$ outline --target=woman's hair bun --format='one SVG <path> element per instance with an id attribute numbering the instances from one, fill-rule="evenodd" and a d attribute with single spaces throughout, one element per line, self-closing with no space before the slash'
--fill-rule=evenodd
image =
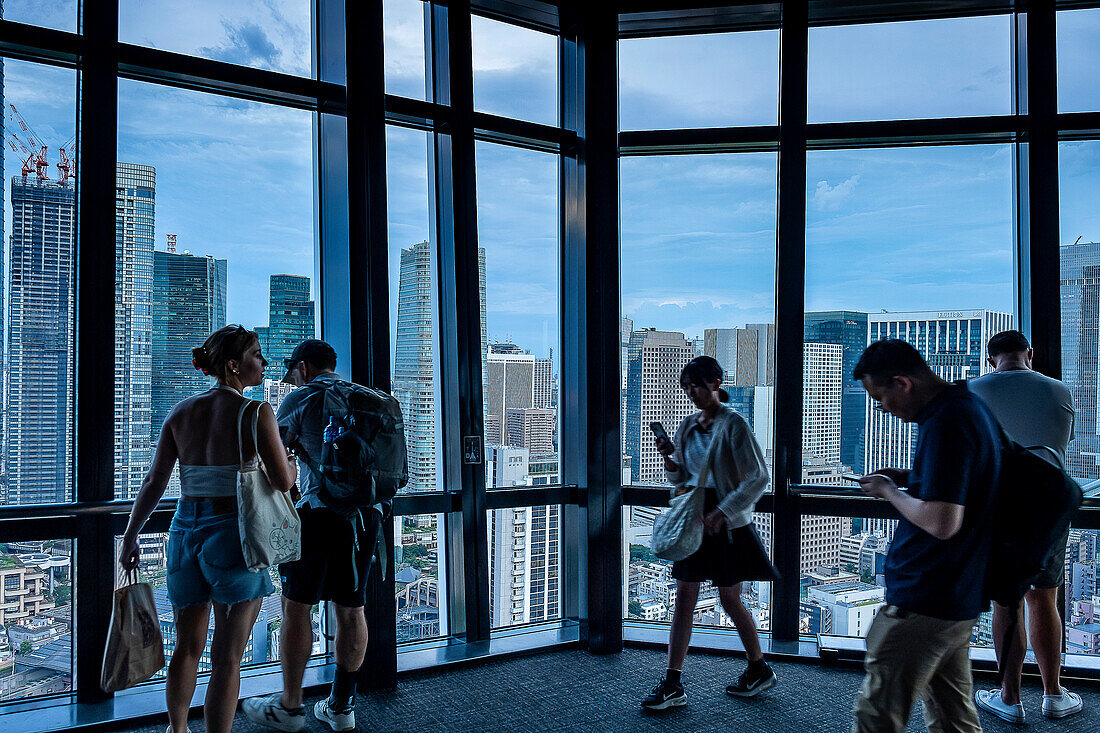
<path id="1" fill-rule="evenodd" d="M 204 375 L 209 375 L 212 366 L 206 349 L 202 346 L 192 349 L 193 358 L 192 363 L 195 369 L 202 371 Z"/>

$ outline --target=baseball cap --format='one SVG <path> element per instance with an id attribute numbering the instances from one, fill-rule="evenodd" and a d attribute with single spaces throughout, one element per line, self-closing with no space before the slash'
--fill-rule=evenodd
<path id="1" fill-rule="evenodd" d="M 299 344 L 294 350 L 289 358 L 284 359 L 284 364 L 287 370 L 284 381 L 289 377 L 291 371 L 300 361 L 307 360 L 314 362 L 330 362 L 335 363 L 337 357 L 334 349 L 324 341 L 316 339 L 309 339 Z"/>

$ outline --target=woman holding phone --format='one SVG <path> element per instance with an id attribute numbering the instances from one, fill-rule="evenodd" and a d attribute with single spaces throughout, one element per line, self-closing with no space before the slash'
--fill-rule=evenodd
<path id="1" fill-rule="evenodd" d="M 687 699 L 680 673 L 690 642 L 694 614 L 701 583 L 708 580 L 718 589 L 720 602 L 737 629 L 748 657 L 748 667 L 725 691 L 732 696 L 751 697 L 775 685 L 777 677 L 764 660 L 753 617 L 741 601 L 740 592 L 743 581 L 772 581 L 780 579 L 751 523 L 753 507 L 770 482 L 763 454 L 745 419 L 725 404 L 730 396 L 721 388 L 723 372 L 716 359 L 703 355 L 687 363 L 680 376 L 681 388 L 699 411 L 686 417 L 677 429 L 674 442 L 661 432 L 655 442 L 676 496 L 691 490 L 704 491 L 704 538 L 701 547 L 689 557 L 672 564 L 677 594 L 670 634 L 667 674 L 641 704 L 648 710 L 660 710 L 686 704 Z"/>

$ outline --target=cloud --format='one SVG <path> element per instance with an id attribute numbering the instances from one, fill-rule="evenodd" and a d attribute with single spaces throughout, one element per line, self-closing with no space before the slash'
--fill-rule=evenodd
<path id="1" fill-rule="evenodd" d="M 277 67 L 281 52 L 269 38 L 265 30 L 255 23 L 247 21 L 236 25 L 224 20 L 221 23 L 225 31 L 228 43 L 215 47 L 209 46 L 200 47 L 197 51 L 199 55 L 221 61 L 243 65 L 273 67 Z"/>
<path id="2" fill-rule="evenodd" d="M 852 195 L 861 178 L 858 173 L 831 187 L 826 180 L 818 181 L 812 197 L 812 201 L 815 208 L 820 211 L 835 211 Z"/>

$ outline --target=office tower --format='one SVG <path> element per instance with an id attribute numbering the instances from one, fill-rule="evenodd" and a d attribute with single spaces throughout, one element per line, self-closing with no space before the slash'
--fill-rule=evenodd
<path id="1" fill-rule="evenodd" d="M 973 378 L 988 372 L 986 345 L 991 335 L 1013 327 L 1013 315 L 984 310 L 881 313 L 869 315 L 869 343 L 886 338 L 897 338 L 912 344 L 922 355 L 936 374 L 947 381 Z M 917 431 L 915 423 L 905 423 L 893 416 L 873 409 L 869 399 L 865 410 L 866 430 L 866 468 L 872 470 L 882 467 L 908 468 L 916 445 Z"/>
<path id="2" fill-rule="evenodd" d="M 71 182 L 60 183 L 15 177 L 11 182 L 12 224 L 8 273 L 8 368 L 5 374 L 7 422 L 6 447 L 7 477 L 6 504 L 30 504 L 68 501 L 72 484 L 74 364 L 73 334 L 74 322 L 74 260 L 75 188 Z"/>
<path id="3" fill-rule="evenodd" d="M 693 357 L 696 357 L 704 355 L 704 345 L 705 347 L 704 337 L 697 337 L 690 339 L 689 342 L 691 344 L 693 352 Z"/>
<path id="4" fill-rule="evenodd" d="M 849 311 L 806 312 L 804 324 L 804 341 L 810 343 L 838 344 L 844 349 L 841 369 L 842 385 L 840 461 L 849 466 L 857 473 L 864 473 L 864 438 L 867 395 L 861 383 L 852 377 L 853 370 L 868 342 L 868 314 Z"/>
<path id="5" fill-rule="evenodd" d="M 775 370 L 775 325 L 771 323 L 746 324 L 746 329 L 757 332 L 757 348 L 758 358 L 757 385 L 768 386 L 773 386 L 775 382 L 774 378 Z"/>
<path id="6" fill-rule="evenodd" d="M 435 351 L 436 260 L 432 245 L 427 241 L 421 241 L 406 249 L 401 249 L 393 385 L 393 393 L 401 405 L 405 428 L 409 473 L 409 483 L 402 492 L 434 491 L 438 488 L 436 435 L 437 431 L 437 399 Z M 483 351 L 485 347 L 484 250 L 479 248 L 479 280 Z"/>
<path id="7" fill-rule="evenodd" d="M 757 387 L 751 386 L 723 385 L 730 397 L 727 405 L 743 417 L 748 425 L 750 430 L 754 430 L 755 414 L 755 398 Z"/>
<path id="8" fill-rule="evenodd" d="M 829 463 L 840 462 L 841 439 L 842 399 L 842 373 L 843 347 L 835 344 L 815 343 L 804 343 L 803 413 L 802 438 L 803 463 L 808 463 L 815 459 Z"/>
<path id="9" fill-rule="evenodd" d="M 1097 420 L 1098 363 L 1100 308 L 1100 243 L 1083 243 L 1060 247 L 1061 346 L 1062 350 L 1062 379 L 1071 391 L 1076 412 L 1075 439 L 1070 444 L 1067 452 L 1066 467 L 1070 474 L 1086 483 L 1100 478 L 1098 459 L 1100 455 L 1100 439 Z"/>
<path id="10" fill-rule="evenodd" d="M 723 369 L 725 386 L 750 386 L 764 384 L 761 377 L 759 346 L 759 331 L 754 329 L 732 328 L 716 328 L 704 330 L 704 354 L 716 359 Z"/>
<path id="11" fill-rule="evenodd" d="M 194 256 L 188 252 L 181 253 L 155 251 L 153 255 L 152 416 L 152 436 L 156 439 L 167 415 L 178 402 L 207 388 L 211 380 L 193 367 L 191 349 L 202 345 L 211 333 L 226 325 L 227 260 Z"/>
<path id="12" fill-rule="evenodd" d="M 281 380 L 286 371 L 283 360 L 289 357 L 297 346 L 305 340 L 316 338 L 315 317 L 315 304 L 310 298 L 310 279 L 304 276 L 283 274 L 270 275 L 269 296 L 269 326 L 256 328 L 263 354 L 269 363 L 265 377 L 277 381 Z"/>
<path id="13" fill-rule="evenodd" d="M 491 627 L 496 628 L 551 619 L 560 616 L 560 505 L 495 509 L 489 513 L 489 598 Z"/>
<path id="14" fill-rule="evenodd" d="M 681 333 L 648 329 L 632 332 L 628 349 L 628 380 L 624 429 L 625 454 L 632 456 L 631 474 L 636 483 L 666 483 L 662 458 L 653 446 L 653 437 L 649 428 L 650 422 L 660 422 L 671 437 L 683 419 L 695 409 L 680 387 L 680 374 L 685 364 L 693 358 L 692 346 Z"/>
<path id="15" fill-rule="evenodd" d="M 116 166 L 116 242 L 115 327 L 115 491 L 118 498 L 134 498 L 151 463 L 152 453 L 152 314 L 153 260 L 156 172 L 152 166 L 118 162 Z"/>
<path id="16" fill-rule="evenodd" d="M 508 410 L 533 408 L 547 410 L 552 407 L 553 395 L 552 362 L 547 358 L 539 358 L 521 351 L 512 344 L 492 344 L 485 359 L 487 378 L 484 388 L 485 414 L 492 417 L 494 426 L 499 420 L 500 430 L 508 434 Z M 487 433 L 486 440 L 491 440 Z"/>
<path id="17" fill-rule="evenodd" d="M 554 410 L 531 408 L 508 408 L 507 413 L 507 424 L 506 445 L 529 449 L 531 456 L 545 456 L 554 454 L 554 432 L 556 424 Z"/>

